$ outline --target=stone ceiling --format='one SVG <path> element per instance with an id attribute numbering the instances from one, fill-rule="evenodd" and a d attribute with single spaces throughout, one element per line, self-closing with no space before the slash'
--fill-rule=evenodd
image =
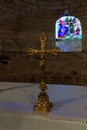
<path id="1" fill-rule="evenodd" d="M 27 17 L 34 16 L 36 18 L 43 16 L 45 14 L 49 14 L 49 18 L 48 16 L 49 19 L 50 15 L 55 14 L 56 16 L 61 15 L 63 11 L 69 8 L 70 11 L 71 9 L 71 7 L 75 9 L 80 6 L 81 2 L 81 0 L 72 0 L 74 1 L 66 0 L 68 1 L 64 0 L 0 0 L 0 20 L 6 20 L 14 18 L 18 18 L 17 19 L 18 24 L 19 22 L 24 20 Z M 75 4 L 74 5 L 74 6 L 71 5 Z M 75 11 L 74 9 L 73 12 Z"/>
<path id="2" fill-rule="evenodd" d="M 68 6 L 63 4 L 65 4 L 65 0 L 57 0 L 59 1 L 55 0 L 45 0 L 47 1 L 43 0 L 0 0 L 0 19 L 6 19 L 10 17 L 20 16 L 19 15 L 21 16 L 19 17 L 24 17 L 29 16 L 32 12 L 32 14 L 35 13 L 39 13 L 46 12 L 47 14 L 47 11 L 52 11 L 59 10 L 63 9 L 62 10 L 66 8 Z M 70 3 L 72 3 L 71 1 Z"/>

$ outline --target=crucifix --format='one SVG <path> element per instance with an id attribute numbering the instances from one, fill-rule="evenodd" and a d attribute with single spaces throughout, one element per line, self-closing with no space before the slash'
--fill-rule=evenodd
<path id="1" fill-rule="evenodd" d="M 45 33 L 46 32 L 43 32 L 40 37 L 41 45 L 41 50 L 34 49 L 30 48 L 27 50 L 27 54 L 30 56 L 31 55 L 40 55 L 40 59 L 41 73 L 40 89 L 41 91 L 38 96 L 38 100 L 36 105 L 34 105 L 34 111 L 41 112 L 49 112 L 52 106 L 52 104 L 49 100 L 49 96 L 48 96 L 46 91 L 47 87 L 45 80 L 45 55 L 47 54 L 51 54 L 58 55 L 60 51 L 60 49 L 59 48 L 47 49 L 46 50 L 46 45 L 47 37 Z"/>

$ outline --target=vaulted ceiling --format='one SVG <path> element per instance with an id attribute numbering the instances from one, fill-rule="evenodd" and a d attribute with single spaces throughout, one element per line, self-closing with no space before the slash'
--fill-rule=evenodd
<path id="1" fill-rule="evenodd" d="M 21 25 L 28 23 L 26 24 L 30 24 L 30 22 L 36 24 L 36 22 L 39 22 L 47 20 L 51 22 L 51 20 L 54 20 L 55 21 L 59 16 L 63 14 L 64 10 L 69 9 L 70 13 L 72 14 L 76 12 L 76 9 L 80 7 L 81 5 L 81 1 L 83 0 L 72 0 L 74 1 L 66 0 L 68 1 L 64 0 L 0 0 L 0 22 L 4 22 L 6 25 L 6 23 L 10 25 L 10 26 L 14 24 L 15 25 L 23 24 Z M 9 22 L 10 20 L 10 24 Z M 46 24 L 45 22 L 44 24 Z"/>

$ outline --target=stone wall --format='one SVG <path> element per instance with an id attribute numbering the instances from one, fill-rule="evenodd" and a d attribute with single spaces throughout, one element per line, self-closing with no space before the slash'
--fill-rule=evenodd
<path id="1" fill-rule="evenodd" d="M 58 18 L 63 14 L 64 10 L 68 9 L 69 10 L 69 14 L 77 17 L 81 21 L 83 34 L 83 40 L 82 45 L 83 49 L 82 52 L 65 52 L 67 53 L 61 52 L 58 56 L 48 55 L 46 57 L 46 82 L 49 83 L 70 84 L 80 84 L 87 85 L 87 38 L 86 40 L 87 34 L 87 1 L 85 0 L 72 0 L 74 1 L 66 0 L 30 0 L 23 0 L 19 2 L 18 0 L 5 0 L 0 2 L 0 9 L 1 7 L 0 16 L 0 68 L 0 81 L 31 82 L 40 82 L 40 73 L 39 56 L 35 56 L 27 57 L 25 51 L 26 53 L 27 48 L 33 48 L 40 49 L 40 36 L 43 31 L 45 31 L 48 37 L 47 46 L 47 48 L 54 48 L 55 46 L 55 23 Z M 2 55 L 7 56 L 7 62 L 5 62 L 1 59 Z"/>

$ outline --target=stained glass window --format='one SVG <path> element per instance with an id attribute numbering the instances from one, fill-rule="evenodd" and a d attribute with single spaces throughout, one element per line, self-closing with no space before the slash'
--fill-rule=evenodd
<path id="1" fill-rule="evenodd" d="M 55 31 L 56 47 L 58 47 L 62 50 L 60 51 L 67 51 L 65 52 L 70 51 L 81 51 L 82 49 L 82 29 L 81 24 L 79 19 L 73 16 L 63 16 L 56 21 Z"/>

